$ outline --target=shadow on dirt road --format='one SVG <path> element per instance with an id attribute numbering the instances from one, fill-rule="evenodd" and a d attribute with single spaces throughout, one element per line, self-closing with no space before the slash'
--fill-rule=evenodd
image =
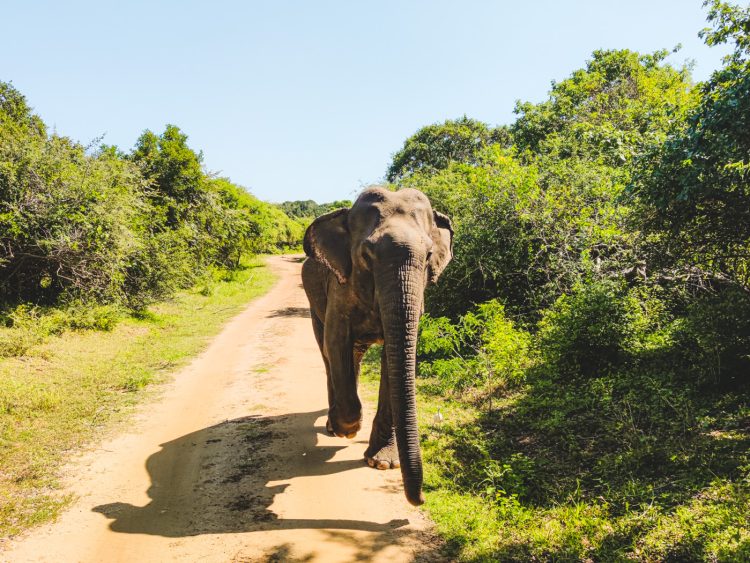
<path id="1" fill-rule="evenodd" d="M 394 519 L 384 524 L 362 520 L 293 519 L 279 518 L 270 508 L 275 496 L 283 492 L 288 485 L 271 483 L 299 477 L 308 477 L 333 474 L 363 467 L 363 460 L 331 461 L 335 453 L 347 446 L 317 446 L 317 434 L 326 429 L 313 426 L 326 411 L 321 411 L 267 417 L 251 416 L 230 420 L 186 435 L 161 445 L 161 449 L 148 458 L 146 465 L 152 484 L 147 492 L 152 501 L 141 507 L 121 502 L 115 502 L 98 506 L 91 509 L 111 519 L 110 529 L 114 532 L 179 537 L 207 534 L 247 532 L 274 529 L 328 529 L 385 532 L 390 536 L 396 529 L 409 524 L 407 519 Z M 301 459 L 295 462 L 270 456 L 266 451 L 271 441 L 286 439 L 289 429 L 301 427 L 315 430 L 298 437 L 302 443 Z"/>
<path id="2" fill-rule="evenodd" d="M 293 317 L 310 318 L 310 311 L 309 307 L 284 307 L 286 308 L 277 309 L 267 316 L 267 318 L 289 317 Z"/>

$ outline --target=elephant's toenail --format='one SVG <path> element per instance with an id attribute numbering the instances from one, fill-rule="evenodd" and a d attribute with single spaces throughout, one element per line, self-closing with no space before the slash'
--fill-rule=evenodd
<path id="1" fill-rule="evenodd" d="M 351 439 L 357 436 L 357 432 L 352 432 L 346 435 L 347 440 L 348 439 Z"/>

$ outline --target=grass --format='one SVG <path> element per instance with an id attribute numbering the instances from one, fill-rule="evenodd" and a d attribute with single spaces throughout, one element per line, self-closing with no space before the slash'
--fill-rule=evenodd
<path id="1" fill-rule="evenodd" d="M 125 421 L 133 406 L 147 395 L 149 387 L 168 380 L 171 374 L 207 345 L 211 337 L 218 333 L 225 322 L 243 308 L 249 300 L 266 292 L 273 285 L 274 277 L 258 258 L 244 262 L 240 270 L 202 281 L 201 286 L 179 294 L 170 301 L 157 304 L 140 314 L 123 318 L 108 330 L 66 330 L 60 333 L 34 337 L 27 327 L 5 330 L 4 341 L 9 342 L 5 356 L 0 359 L 0 539 L 9 537 L 33 525 L 53 519 L 72 499 L 59 491 L 58 469 L 74 450 L 85 446 L 119 421 Z"/>
<path id="2" fill-rule="evenodd" d="M 618 371 L 590 379 L 567 380 L 542 371 L 530 374 L 525 384 L 496 389 L 490 412 L 486 396 L 452 390 L 435 378 L 417 378 L 419 421 L 425 473 L 426 509 L 446 543 L 450 557 L 464 561 L 750 561 L 750 413 L 746 391 L 693 389 L 669 373 L 648 372 L 649 366 L 641 365 L 638 371 Z M 365 393 L 371 397 L 378 384 L 379 351 L 371 350 L 366 357 L 361 377 Z M 438 407 L 444 421 L 436 422 Z"/>

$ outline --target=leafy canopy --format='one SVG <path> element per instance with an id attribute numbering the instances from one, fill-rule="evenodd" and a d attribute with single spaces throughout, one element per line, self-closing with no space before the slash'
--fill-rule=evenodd
<path id="1" fill-rule="evenodd" d="M 422 128 L 404 142 L 402 149 L 395 154 L 386 173 L 386 179 L 390 182 L 395 182 L 417 172 L 430 173 L 445 169 L 452 162 L 460 162 L 475 163 L 482 150 L 493 144 L 507 144 L 508 136 L 505 127 L 491 128 L 479 121 L 464 116 L 455 120 L 448 120 L 441 124 L 434 124 Z"/>
<path id="2" fill-rule="evenodd" d="M 579 283 L 643 270 L 637 232 L 631 227 L 632 209 L 624 194 L 637 156 L 653 143 L 665 140 L 672 128 L 696 102 L 687 69 L 675 69 L 664 62 L 665 51 L 646 56 L 628 50 L 595 52 L 586 66 L 552 87 L 549 99 L 538 104 L 522 103 L 517 105 L 518 120 L 508 128 L 514 145 L 508 149 L 493 143 L 462 159 L 455 157 L 441 169 L 425 168 L 400 179 L 398 184 L 423 190 L 438 209 L 451 215 L 455 226 L 455 257 L 438 286 L 428 292 L 428 310 L 436 314 L 459 315 L 477 303 L 500 296 L 510 311 L 537 318 L 540 311 Z M 429 126 L 412 137 L 428 141 L 437 126 Z"/>

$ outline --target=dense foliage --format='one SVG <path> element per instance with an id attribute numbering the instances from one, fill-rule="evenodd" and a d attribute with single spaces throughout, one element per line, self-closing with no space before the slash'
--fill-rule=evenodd
<path id="1" fill-rule="evenodd" d="M 427 420 L 423 434 L 431 514 L 460 557 L 469 560 L 744 560 L 750 557 L 750 378 L 750 136 L 750 10 L 710 1 L 706 43 L 734 42 L 735 50 L 707 82 L 694 85 L 687 70 L 666 63 L 667 52 L 595 51 L 585 67 L 553 85 L 547 101 L 517 104 L 515 123 L 497 130 L 469 119 L 428 126 L 407 140 L 386 174 L 399 187 L 414 187 L 428 194 L 436 208 L 453 217 L 455 257 L 436 287 L 429 289 L 419 344 L 419 390 L 427 410 L 441 408 L 446 422 Z"/>
<path id="2" fill-rule="evenodd" d="M 709 20 L 715 23 L 715 28 L 702 31 L 708 45 L 733 41 L 735 48 L 722 68 L 714 73 L 709 80 L 698 87 L 699 102 L 684 120 L 674 125 L 666 142 L 654 146 L 640 164 L 638 177 L 632 188 L 643 201 L 644 229 L 653 234 L 653 254 L 661 266 L 669 266 L 671 275 L 689 279 L 696 285 L 737 284 L 750 291 L 750 272 L 747 267 L 750 256 L 750 44 L 750 8 L 740 9 L 715 1 L 709 13 Z"/>
<path id="3" fill-rule="evenodd" d="M 192 284 L 211 269 L 236 269 L 244 252 L 270 252 L 299 245 L 304 225 L 287 217 L 279 208 L 258 200 L 228 180 L 208 176 L 202 167 L 202 155 L 188 147 L 186 134 L 169 124 L 161 135 L 146 130 L 128 155 L 113 147 L 104 146 L 91 150 L 67 138 L 48 133 L 41 119 L 32 112 L 23 96 L 8 83 L 0 83 L 0 304 L 6 308 L 25 302 L 38 305 L 56 305 L 75 302 L 112 303 L 138 308 L 150 301 Z M 8 314 L 5 320 L 12 325 L 14 314 Z"/>
<path id="4" fill-rule="evenodd" d="M 629 222 L 632 204 L 621 196 L 630 181 L 635 157 L 654 142 L 665 139 L 674 120 L 680 119 L 694 103 L 688 72 L 663 64 L 664 51 L 650 56 L 627 51 L 596 51 L 585 69 L 554 85 L 549 100 L 536 105 L 518 104 L 519 119 L 510 127 L 515 144 L 507 149 L 495 144 L 467 161 L 453 160 L 440 173 L 414 174 L 399 183 L 426 191 L 437 207 L 452 216 L 456 230 L 456 259 L 429 301 L 434 312 L 455 314 L 482 300 L 501 295 L 511 311 L 533 315 L 584 279 L 616 276 L 627 270 L 635 273 L 642 265 L 639 243 Z"/>

